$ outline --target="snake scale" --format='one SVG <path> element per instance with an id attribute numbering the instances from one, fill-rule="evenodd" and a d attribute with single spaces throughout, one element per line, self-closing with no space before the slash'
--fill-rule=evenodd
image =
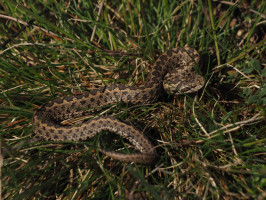
<path id="1" fill-rule="evenodd" d="M 155 148 L 146 136 L 140 131 L 133 126 L 119 120 L 110 116 L 98 116 L 82 123 L 71 126 L 62 125 L 60 122 L 64 120 L 80 117 L 86 115 L 92 111 L 87 108 L 94 108 L 118 102 L 127 102 L 135 104 L 152 103 L 158 101 L 158 98 L 166 91 L 170 91 L 177 94 L 182 93 L 189 93 L 197 91 L 203 86 L 205 81 L 203 77 L 195 73 L 193 65 L 198 63 L 199 59 L 199 55 L 195 49 L 188 47 L 183 48 L 179 47 L 170 50 L 161 55 L 152 66 L 143 85 L 139 86 L 129 86 L 121 84 L 113 84 L 95 89 L 80 95 L 62 97 L 48 102 L 41 106 L 33 115 L 33 130 L 36 135 L 46 140 L 61 141 L 76 141 L 94 137 L 98 133 L 104 130 L 113 132 L 129 140 L 140 153 L 125 154 L 103 149 L 99 146 L 99 150 L 104 154 L 113 158 L 121 161 L 146 163 L 147 164 L 151 163 L 157 156 Z"/>

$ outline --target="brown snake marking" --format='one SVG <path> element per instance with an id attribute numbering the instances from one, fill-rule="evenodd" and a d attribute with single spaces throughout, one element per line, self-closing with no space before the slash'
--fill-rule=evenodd
<path id="1" fill-rule="evenodd" d="M 194 72 L 193 65 L 199 61 L 199 55 L 196 50 L 188 47 L 172 49 L 161 55 L 154 64 L 142 86 L 130 86 L 114 84 L 92 90 L 81 95 L 62 97 L 48 102 L 42 106 L 34 113 L 33 120 L 33 131 L 39 136 L 47 140 L 62 141 L 76 141 L 94 137 L 98 133 L 104 130 L 114 132 L 123 137 L 129 140 L 140 153 L 124 154 L 105 150 L 99 147 L 99 150 L 106 155 L 122 161 L 138 162 L 150 164 L 157 155 L 154 147 L 147 137 L 134 127 L 110 116 L 99 116 L 95 118 L 73 126 L 64 126 L 59 122 L 68 119 L 83 116 L 89 113 L 89 109 L 114 103 L 118 101 L 129 102 L 135 104 L 156 102 L 164 90 L 178 93 L 188 93 L 198 91 L 204 84 L 204 78 Z M 179 68 L 174 69 L 175 66 Z"/>

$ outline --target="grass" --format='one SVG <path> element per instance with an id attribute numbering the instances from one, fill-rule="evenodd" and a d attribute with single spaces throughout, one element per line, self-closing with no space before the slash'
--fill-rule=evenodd
<path id="1" fill-rule="evenodd" d="M 156 199 L 263 199 L 266 195 L 265 138 L 265 76 L 265 1 L 239 1 L 235 5 L 229 2 L 205 1 L 141 1 L 105 1 L 101 3 L 94 1 L 43 1 L 33 2 L 2 0 L 0 4 L 0 41 L 3 45 L 0 51 L 0 91 L 1 175 L 1 194 L 3 199 L 127 199 L 133 198 Z M 206 80 L 205 87 L 196 94 L 184 95 L 177 97 L 167 96 L 157 103 L 146 105 L 135 105 L 118 103 L 102 110 L 135 125 L 145 133 L 156 146 L 159 156 L 155 164 L 150 166 L 116 161 L 102 155 L 97 150 L 97 142 L 101 136 L 108 149 L 121 149 L 125 152 L 131 152 L 130 145 L 114 134 L 103 133 L 88 141 L 70 142 L 32 141 L 33 135 L 31 121 L 34 110 L 46 102 L 61 96 L 79 94 L 98 86 L 116 83 L 140 85 L 144 80 L 150 66 L 161 53 L 177 46 L 187 45 L 196 48 L 202 57 L 198 69 Z M 23 30 L 23 22 L 31 24 Z"/>

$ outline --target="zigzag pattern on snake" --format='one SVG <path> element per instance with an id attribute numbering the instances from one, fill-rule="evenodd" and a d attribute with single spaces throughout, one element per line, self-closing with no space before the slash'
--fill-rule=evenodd
<path id="1" fill-rule="evenodd" d="M 128 86 L 120 84 L 113 84 L 95 89 L 80 95 L 62 97 L 48 102 L 42 106 L 34 113 L 33 120 L 33 131 L 39 136 L 47 140 L 62 141 L 76 141 L 94 137 L 98 133 L 104 130 L 112 131 L 129 140 L 140 153 L 124 154 L 105 150 L 99 147 L 100 151 L 110 157 L 123 161 L 150 163 L 154 160 L 157 154 L 155 148 L 146 136 L 136 128 L 110 116 L 99 116 L 79 124 L 72 126 L 63 126 L 60 122 L 67 119 L 80 117 L 86 115 L 92 110 L 87 108 L 94 108 L 115 103 L 118 101 L 129 102 L 135 104 L 152 103 L 158 101 L 158 98 L 163 94 L 163 90 L 170 91 L 177 94 L 194 92 L 198 90 L 203 86 L 205 81 L 203 77 L 195 73 L 193 66 L 199 62 L 199 55 L 196 50 L 189 47 L 172 49 L 161 55 L 153 65 L 143 85 L 139 86 Z"/>

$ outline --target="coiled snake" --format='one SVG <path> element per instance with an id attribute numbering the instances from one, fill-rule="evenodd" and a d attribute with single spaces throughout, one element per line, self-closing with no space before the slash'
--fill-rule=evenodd
<path id="1" fill-rule="evenodd" d="M 43 105 L 34 113 L 33 120 L 33 131 L 39 136 L 47 140 L 62 141 L 76 141 L 94 137 L 95 135 L 103 130 L 114 132 L 129 140 L 140 153 L 124 154 L 105 150 L 99 147 L 100 151 L 110 157 L 123 161 L 128 161 L 146 163 L 151 163 L 156 156 L 156 151 L 154 147 L 147 137 L 134 127 L 110 116 L 99 116 L 79 124 L 72 126 L 63 126 L 60 122 L 67 119 L 83 116 L 89 113 L 88 108 L 92 108 L 106 105 L 114 103 L 118 101 L 129 102 L 135 104 L 156 102 L 165 89 L 174 93 L 188 93 L 198 91 L 204 84 L 204 78 L 194 72 L 193 65 L 198 64 L 199 58 L 197 51 L 189 47 L 172 49 L 161 55 L 153 65 L 143 85 L 138 87 L 136 86 L 129 86 L 118 84 L 113 84 L 95 89 L 81 95 L 71 96 L 67 96 L 50 101 Z"/>

